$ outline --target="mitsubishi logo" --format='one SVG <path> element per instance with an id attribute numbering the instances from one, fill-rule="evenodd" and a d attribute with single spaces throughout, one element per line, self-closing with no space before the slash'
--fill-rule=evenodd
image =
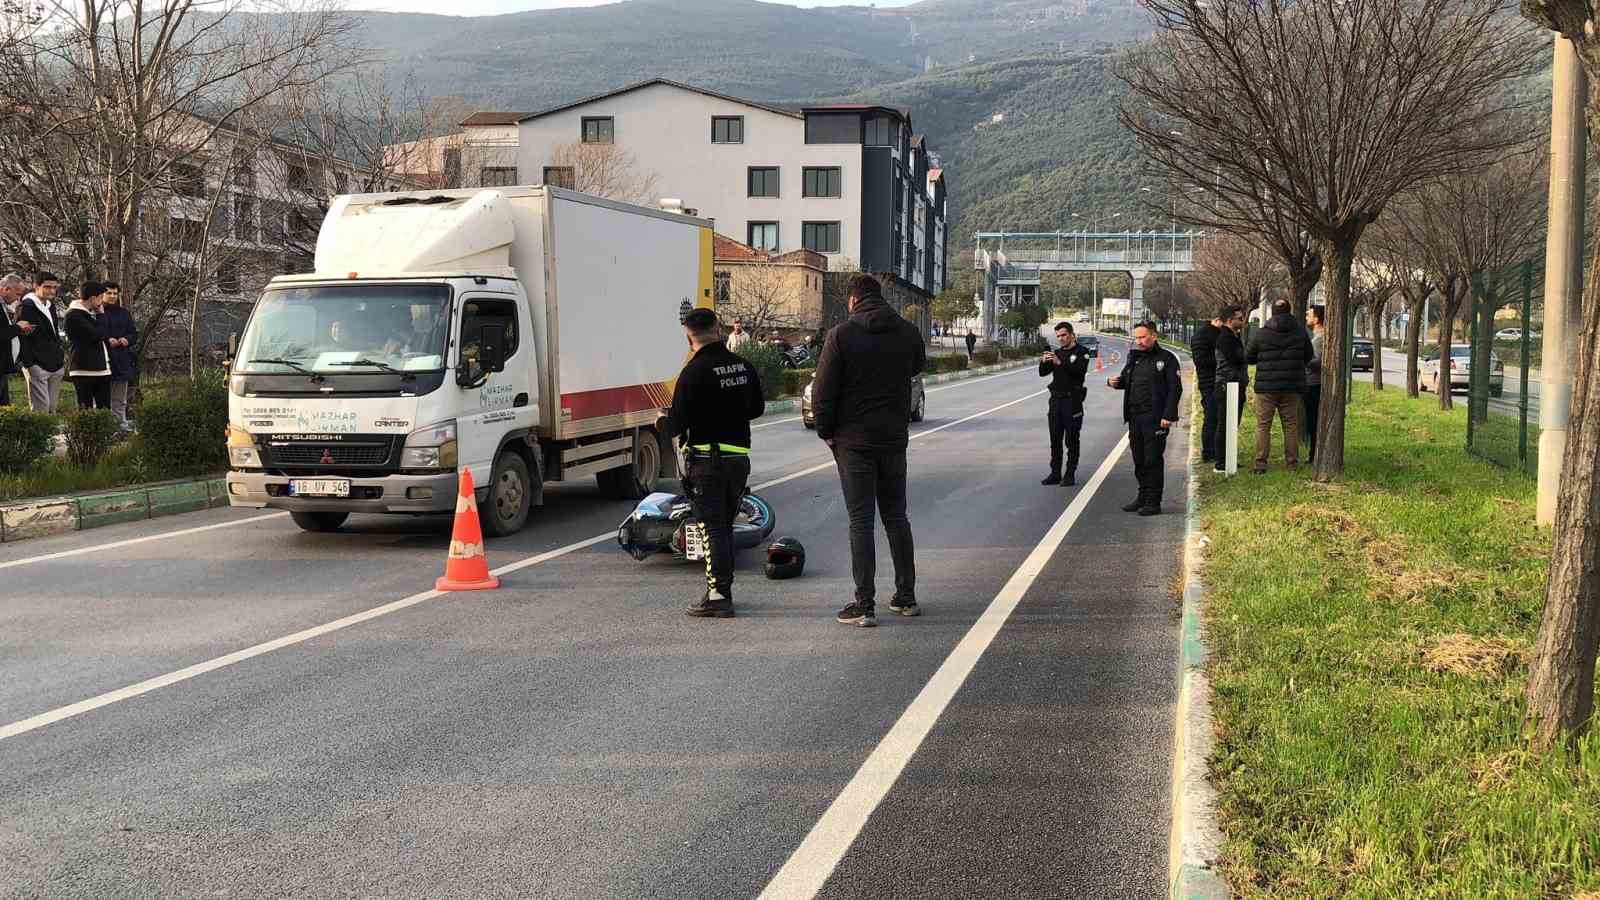
<path id="1" fill-rule="evenodd" d="M 320 462 L 322 464 L 333 464 L 335 461 L 330 449 L 324 448 Z"/>

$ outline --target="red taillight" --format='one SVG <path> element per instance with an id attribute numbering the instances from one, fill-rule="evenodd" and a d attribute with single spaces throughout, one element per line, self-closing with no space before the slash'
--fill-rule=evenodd
<path id="1" fill-rule="evenodd" d="M 1453 372 L 1458 366 L 1453 358 L 1450 362 L 1450 368 Z"/>

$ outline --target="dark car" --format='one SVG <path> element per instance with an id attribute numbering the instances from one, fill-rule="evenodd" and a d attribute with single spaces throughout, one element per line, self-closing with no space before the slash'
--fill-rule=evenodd
<path id="1" fill-rule="evenodd" d="M 1092 336 L 1081 336 L 1077 338 L 1077 343 L 1084 348 L 1091 358 L 1096 358 L 1099 354 L 1099 341 L 1098 337 Z"/>
<path id="2" fill-rule="evenodd" d="M 1357 339 L 1352 342 L 1352 351 L 1351 370 L 1371 372 L 1374 366 L 1374 346 L 1371 340 Z"/>
<path id="3" fill-rule="evenodd" d="M 926 391 L 921 374 L 911 377 L 912 402 L 910 422 L 923 422 L 925 417 Z M 814 375 L 802 392 L 801 405 L 801 419 L 805 429 L 816 429 L 815 418 L 812 406 L 812 390 L 815 379 Z"/>

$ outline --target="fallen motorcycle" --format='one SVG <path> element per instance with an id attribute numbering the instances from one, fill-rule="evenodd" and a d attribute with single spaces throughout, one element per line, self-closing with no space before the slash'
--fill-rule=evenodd
<path id="1" fill-rule="evenodd" d="M 702 525 L 693 515 L 690 501 L 682 495 L 659 492 L 645 497 L 618 529 L 617 540 L 619 546 L 640 562 L 653 555 L 671 553 L 679 560 L 702 561 L 709 551 Z M 747 549 L 757 546 L 769 538 L 776 525 L 775 513 L 765 500 L 747 491 L 743 496 L 732 528 L 735 550 Z"/>

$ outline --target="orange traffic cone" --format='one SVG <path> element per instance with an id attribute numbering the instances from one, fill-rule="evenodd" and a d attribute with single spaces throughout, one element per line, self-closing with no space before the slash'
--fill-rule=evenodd
<path id="1" fill-rule="evenodd" d="M 1104 365 L 1102 357 L 1097 353 L 1095 357 L 1096 363 L 1096 371 L 1104 371 Z"/>
<path id="2" fill-rule="evenodd" d="M 464 468 L 459 479 L 460 489 L 452 537 L 444 576 L 436 581 L 436 591 L 465 591 L 494 589 L 499 587 L 499 580 L 489 573 L 484 552 L 483 540 L 470 470 Z"/>

